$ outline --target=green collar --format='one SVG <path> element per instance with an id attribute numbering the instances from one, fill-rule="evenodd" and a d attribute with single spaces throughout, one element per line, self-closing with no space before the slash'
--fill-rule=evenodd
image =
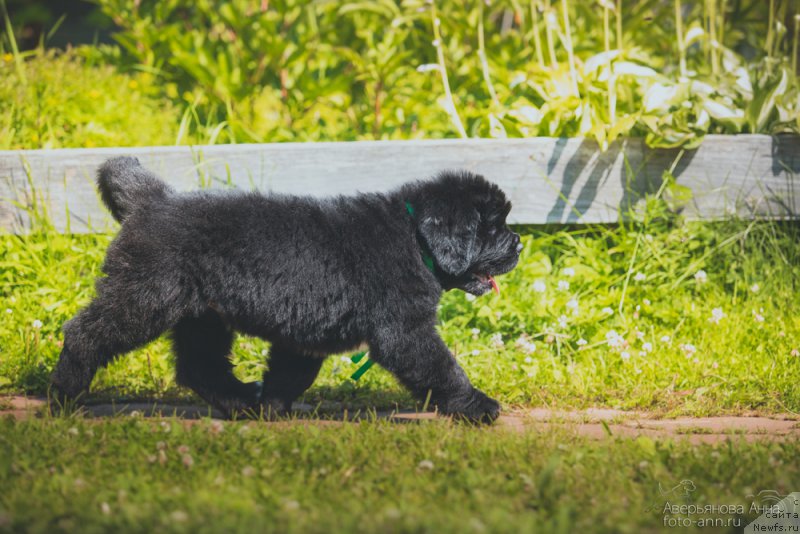
<path id="1" fill-rule="evenodd" d="M 428 269 L 431 273 L 435 274 L 436 268 L 435 263 L 433 258 L 430 254 L 427 247 L 418 239 L 418 243 L 420 246 L 420 251 L 423 262 Z M 410 202 L 406 201 L 405 204 L 407 211 L 413 219 L 415 215 L 414 212 L 414 208 Z"/>

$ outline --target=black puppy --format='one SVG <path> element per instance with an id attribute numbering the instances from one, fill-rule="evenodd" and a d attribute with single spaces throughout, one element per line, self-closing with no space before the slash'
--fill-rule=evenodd
<path id="1" fill-rule="evenodd" d="M 229 415 L 254 410 L 285 411 L 312 384 L 326 355 L 348 351 L 366 342 L 373 360 L 394 374 L 418 399 L 429 398 L 439 411 L 477 421 L 493 421 L 499 414 L 499 404 L 474 387 L 435 330 L 437 305 L 443 290 L 458 288 L 478 296 L 498 287 L 492 276 L 513 270 L 522 248 L 519 237 L 504 222 L 511 206 L 502 191 L 483 177 L 466 172 L 444 172 L 434 179 L 408 184 L 388 194 L 363 194 L 324 199 L 243 192 L 198 192 L 178 194 L 133 158 L 121 157 L 107 161 L 98 172 L 98 184 L 104 202 L 123 227 L 108 249 L 95 300 L 64 326 L 64 346 L 52 379 L 56 394 L 67 400 L 85 392 L 99 367 L 171 330 L 179 384 L 189 387 L 210 404 Z M 234 376 L 229 358 L 235 330 L 271 341 L 269 368 L 261 383 L 243 383 Z"/>

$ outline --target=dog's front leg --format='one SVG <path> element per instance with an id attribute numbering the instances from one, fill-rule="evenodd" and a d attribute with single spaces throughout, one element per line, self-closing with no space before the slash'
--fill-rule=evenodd
<path id="1" fill-rule="evenodd" d="M 426 324 L 400 330 L 393 328 L 384 328 L 378 331 L 370 343 L 371 357 L 379 364 L 392 373 L 419 399 L 424 400 L 430 395 L 431 404 L 441 413 L 476 422 L 492 422 L 498 417 L 500 410 L 499 403 L 474 387 L 432 325 Z"/>

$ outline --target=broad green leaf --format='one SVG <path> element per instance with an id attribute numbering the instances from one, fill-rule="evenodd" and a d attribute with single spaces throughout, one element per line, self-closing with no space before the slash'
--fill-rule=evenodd
<path id="1" fill-rule="evenodd" d="M 787 88 L 789 80 L 789 76 L 786 69 L 781 69 L 777 77 L 769 79 L 761 90 L 757 91 L 753 99 L 747 109 L 746 115 L 748 124 L 752 133 L 757 133 L 763 131 L 771 114 L 775 111 L 775 105 L 777 97 L 783 95 Z"/>

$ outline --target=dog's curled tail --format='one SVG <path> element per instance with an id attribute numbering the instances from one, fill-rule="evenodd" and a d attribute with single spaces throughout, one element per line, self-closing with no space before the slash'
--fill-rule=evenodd
<path id="1" fill-rule="evenodd" d="M 121 223 L 138 207 L 150 204 L 164 199 L 174 191 L 153 173 L 141 165 L 137 158 L 123 156 L 110 159 L 100 166 L 97 176 L 97 183 L 103 201 L 115 219 Z"/>

